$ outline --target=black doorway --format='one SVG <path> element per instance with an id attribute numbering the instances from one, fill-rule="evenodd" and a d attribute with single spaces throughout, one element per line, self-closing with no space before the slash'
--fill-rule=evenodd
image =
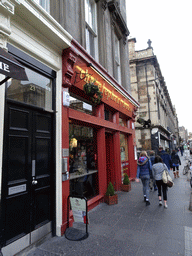
<path id="1" fill-rule="evenodd" d="M 53 114 L 36 108 L 26 106 L 8 101 L 6 106 L 5 119 L 4 145 L 3 164 L 2 189 L 2 204 L 3 236 L 4 244 L 8 244 L 26 235 L 44 225 L 52 220 L 53 193 L 52 178 L 54 168 L 53 161 Z"/>

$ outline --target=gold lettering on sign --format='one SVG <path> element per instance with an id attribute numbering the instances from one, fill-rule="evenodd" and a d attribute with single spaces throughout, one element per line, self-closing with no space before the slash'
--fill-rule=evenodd
<path id="1" fill-rule="evenodd" d="M 93 82 L 97 85 L 100 91 L 106 96 L 107 100 L 111 99 L 112 100 L 124 108 L 130 111 L 131 111 L 131 109 L 128 103 L 127 104 L 124 100 L 117 96 L 115 92 L 109 89 L 105 86 L 105 83 L 102 84 L 101 82 L 97 81 L 95 77 L 94 77 L 90 74 L 89 74 L 87 69 L 85 70 L 78 66 L 75 67 L 80 71 L 80 79 L 84 80 L 84 82 L 88 83 Z"/>

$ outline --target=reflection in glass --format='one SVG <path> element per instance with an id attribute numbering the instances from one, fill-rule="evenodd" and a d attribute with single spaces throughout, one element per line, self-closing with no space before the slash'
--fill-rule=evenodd
<path id="1" fill-rule="evenodd" d="M 78 99 L 74 97 L 70 96 L 70 108 L 83 112 L 87 114 L 88 114 L 92 115 L 93 111 L 92 113 L 92 105 L 89 104 L 85 102 L 80 99 Z"/>
<path id="2" fill-rule="evenodd" d="M 96 171 L 97 165 L 97 159 L 96 154 L 97 150 L 95 140 L 94 129 L 91 127 L 82 126 L 70 123 L 69 126 L 69 161 L 70 183 L 70 193 L 73 195 L 79 195 L 87 197 L 88 199 L 94 197 L 98 192 L 97 187 L 98 189 L 98 182 L 97 169 Z"/>
<path id="3" fill-rule="evenodd" d="M 30 69 L 25 67 L 25 70 L 27 74 L 29 81 L 20 81 L 15 79 L 11 79 L 7 84 L 7 98 L 15 100 L 21 102 L 36 106 L 43 108 L 47 110 L 52 110 L 52 80 Z"/>
<path id="4" fill-rule="evenodd" d="M 125 119 L 121 118 L 119 118 L 119 124 L 122 126 L 126 127 L 127 126 L 126 121 Z"/>

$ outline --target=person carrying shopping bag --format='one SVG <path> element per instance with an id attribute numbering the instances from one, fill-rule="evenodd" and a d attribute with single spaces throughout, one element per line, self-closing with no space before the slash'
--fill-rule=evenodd
<path id="1" fill-rule="evenodd" d="M 170 174 L 170 172 L 167 167 L 165 163 L 163 163 L 163 161 L 161 157 L 157 155 L 155 158 L 154 165 L 152 166 L 152 170 L 153 176 L 156 181 L 156 186 L 157 184 L 158 189 L 159 205 L 162 206 L 162 194 L 163 192 L 164 208 L 168 209 L 167 208 L 168 206 L 167 203 L 167 184 L 164 183 L 162 179 L 162 175 L 164 170 L 167 170 Z"/>
<path id="2" fill-rule="evenodd" d="M 152 176 L 152 165 L 150 160 L 147 155 L 147 153 L 146 151 L 142 151 L 140 154 L 137 164 L 137 173 L 135 181 L 138 182 L 139 182 L 139 178 L 141 179 L 143 187 L 143 191 L 144 201 L 146 202 L 146 206 L 150 205 L 149 198 L 149 185 L 150 179 Z"/>

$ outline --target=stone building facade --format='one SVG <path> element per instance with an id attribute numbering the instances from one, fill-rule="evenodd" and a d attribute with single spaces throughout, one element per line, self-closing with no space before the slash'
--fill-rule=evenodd
<path id="1" fill-rule="evenodd" d="M 127 38 L 129 31 L 126 23 L 125 0 L 111 0 L 113 1 L 99 0 L 95 1 L 91 0 L 74 0 L 70 1 L 66 0 L 50 0 L 50 13 L 59 24 L 68 31 L 77 42 L 99 63 L 106 69 L 108 73 L 114 77 L 129 93 L 131 92 L 129 72 L 127 68 L 128 66 L 129 54 L 127 44 Z M 86 11 L 88 5 L 89 12 Z M 92 14 L 92 18 L 90 18 L 91 12 Z"/>
<path id="2" fill-rule="evenodd" d="M 137 122 L 135 123 L 136 129 L 136 142 L 138 150 L 154 150 L 156 153 L 160 144 L 163 148 L 171 151 L 178 145 L 179 141 L 178 121 L 176 111 L 172 104 L 170 96 L 156 56 L 154 55 L 150 39 L 148 42 L 148 48 L 139 51 L 135 51 L 135 47 L 136 39 L 132 37 L 129 41 L 130 72 L 132 92 L 133 97 L 140 103 L 140 107 L 137 113 Z"/>
<path id="3" fill-rule="evenodd" d="M 183 126 L 181 127 L 179 127 L 179 131 L 180 139 L 182 143 L 187 143 L 188 141 L 188 130 Z"/>
<path id="4" fill-rule="evenodd" d="M 90 210 L 103 201 L 109 182 L 113 183 L 115 190 L 120 190 L 124 173 L 128 173 L 130 180 L 135 178 L 137 166 L 134 122 L 139 104 L 131 95 L 128 42 L 127 37 L 129 33 L 126 22 L 125 0 L 19 0 L 0 0 L 0 134 L 1 138 L 0 143 L 0 249 L 4 256 L 12 256 L 48 236 L 63 235 L 68 225 L 68 195 L 87 196 L 87 209 Z M 9 76 L 2 72 L 2 67 L 8 72 L 13 60 L 19 67 L 25 70 L 28 81 Z M 97 89 L 97 93 L 91 94 L 85 90 L 85 84 Z M 71 227 L 73 220 L 73 214 L 70 210 L 69 223 Z"/>

